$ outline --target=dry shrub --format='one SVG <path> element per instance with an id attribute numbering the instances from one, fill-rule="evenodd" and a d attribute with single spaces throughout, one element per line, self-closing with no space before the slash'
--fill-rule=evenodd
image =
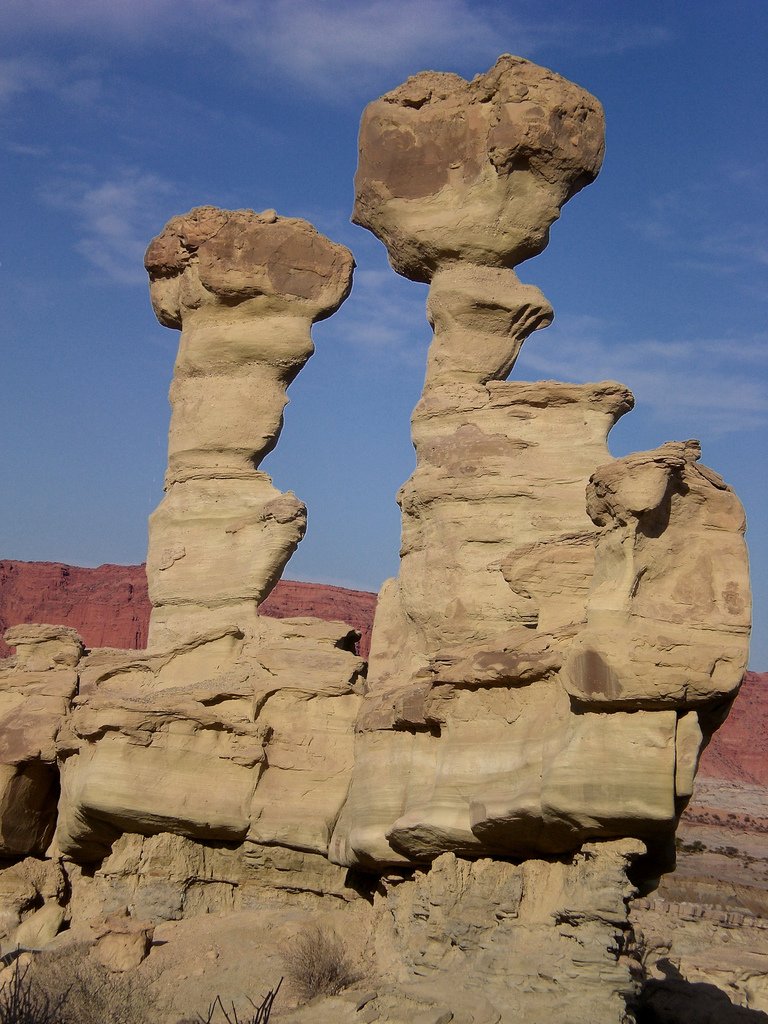
<path id="1" fill-rule="evenodd" d="M 31 966 L 30 978 L 34 991 L 45 993 L 52 1000 L 61 1002 L 61 1012 L 55 1024 L 150 1024 L 158 1018 L 158 1007 L 149 992 L 149 979 L 144 972 L 140 978 L 135 972 L 114 973 L 88 956 L 88 945 L 72 945 L 61 949 L 37 954 Z"/>
<path id="2" fill-rule="evenodd" d="M 206 1018 L 198 1014 L 198 1021 L 202 1024 L 212 1024 L 217 1009 L 221 1011 L 223 1017 L 227 1024 L 268 1024 L 274 1002 L 282 983 L 282 977 L 275 988 L 269 991 L 260 1004 L 256 1003 L 248 997 L 252 1010 L 241 1022 L 234 1003 L 231 1004 L 231 1012 L 227 1010 L 219 995 L 210 1006 Z"/>
<path id="3" fill-rule="evenodd" d="M 66 992 L 57 997 L 51 996 L 38 986 L 32 983 L 28 977 L 30 964 L 22 967 L 17 958 L 9 977 L 0 988 L 0 1024 L 61 1024 L 65 1020 L 64 1013 L 66 998 Z"/>
<path id="4" fill-rule="evenodd" d="M 305 1001 L 320 995 L 334 995 L 359 979 L 360 975 L 348 953 L 342 939 L 333 931 L 316 925 L 308 928 L 281 950 L 287 977 Z"/>

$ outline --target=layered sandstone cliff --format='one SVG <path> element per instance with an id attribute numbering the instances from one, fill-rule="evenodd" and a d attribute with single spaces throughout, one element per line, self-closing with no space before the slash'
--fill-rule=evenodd
<path id="1" fill-rule="evenodd" d="M 139 649 L 145 646 L 150 610 L 144 566 L 102 565 L 94 569 L 49 562 L 28 562 L 8 559 L 0 561 L 0 630 L 3 634 L 10 626 L 51 620 L 77 630 L 87 648 L 101 647 Z M 700 789 L 704 779 L 768 788 L 768 674 L 748 671 L 728 716 L 701 754 L 697 776 Z M 312 616 L 327 621 L 347 621 L 361 636 L 358 647 L 360 656 L 367 659 L 377 600 L 375 593 L 281 579 L 259 609 L 261 615 L 279 618 Z M 12 650 L 0 639 L 0 657 L 8 657 Z"/>

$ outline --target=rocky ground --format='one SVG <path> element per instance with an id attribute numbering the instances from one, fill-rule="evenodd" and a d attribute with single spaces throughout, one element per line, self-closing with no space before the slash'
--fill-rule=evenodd
<path id="1" fill-rule="evenodd" d="M 677 839 L 677 867 L 663 878 L 657 893 L 634 904 L 632 919 L 653 978 L 648 996 L 658 1021 L 692 1020 L 714 1024 L 768 1020 L 768 729 L 768 673 L 748 673 L 728 719 L 703 755 L 693 797 L 680 823 Z"/>

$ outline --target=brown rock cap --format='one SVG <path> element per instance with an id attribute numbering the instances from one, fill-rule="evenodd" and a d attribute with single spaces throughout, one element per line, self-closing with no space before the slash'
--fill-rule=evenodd
<path id="1" fill-rule="evenodd" d="M 353 221 L 375 233 L 387 247 L 392 265 L 398 272 L 414 280 L 429 281 L 438 266 L 460 259 L 488 266 L 512 267 L 545 249 L 549 230 L 563 204 L 598 175 L 604 153 L 604 118 L 601 104 L 589 93 L 551 71 L 519 57 L 504 54 L 489 71 L 468 82 L 456 74 L 422 72 L 366 107 L 361 124 Z"/>
<path id="2" fill-rule="evenodd" d="M 160 234 L 150 243 L 145 256 L 153 306 L 160 322 L 169 327 L 181 327 L 182 309 L 220 302 L 230 305 L 261 296 L 285 300 L 294 308 L 306 311 L 314 321 L 324 319 L 334 313 L 348 295 L 351 287 L 354 260 L 348 248 L 330 241 L 303 219 L 280 217 L 272 209 L 259 213 L 247 209 L 230 211 L 211 206 L 201 206 L 170 220 Z"/>

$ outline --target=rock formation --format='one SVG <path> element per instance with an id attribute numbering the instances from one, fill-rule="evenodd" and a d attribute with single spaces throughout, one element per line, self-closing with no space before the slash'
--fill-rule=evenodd
<path id="1" fill-rule="evenodd" d="M 351 286 L 352 256 L 302 221 L 204 206 L 170 222 L 146 252 L 153 305 L 161 323 L 183 331 L 173 382 L 166 496 L 151 519 L 147 572 L 152 611 L 146 650 L 86 649 L 65 627 L 23 625 L 5 635 L 17 656 L 0 666 L 0 853 L 13 858 L 0 928 L 9 941 L 57 929 L 68 913 L 72 936 L 96 942 L 94 955 L 115 970 L 143 970 L 155 922 L 209 911 L 285 907 L 294 922 L 334 910 L 377 974 L 377 989 L 358 1000 L 298 1011 L 288 1019 L 509 1024 L 514 1020 L 628 1021 L 639 963 L 627 907 L 639 884 L 652 889 L 692 786 L 701 749 L 726 712 L 744 673 L 750 619 L 742 506 L 721 478 L 698 464 L 698 442 L 674 442 L 622 459 L 610 459 L 606 435 L 634 399 L 621 383 L 507 382 L 523 342 L 554 315 L 545 297 L 512 269 L 543 249 L 562 205 L 597 175 L 603 152 L 603 111 L 586 91 L 520 58 L 505 56 L 476 80 L 424 72 L 369 106 L 363 118 L 355 218 L 384 240 L 395 270 L 431 284 L 427 312 L 434 330 L 423 394 L 411 421 L 418 466 L 399 494 L 403 523 L 400 575 L 385 584 L 378 602 L 367 681 L 351 627 L 308 617 L 271 619 L 258 613 L 305 530 L 305 506 L 292 494 L 280 494 L 257 467 L 279 438 L 287 387 L 312 352 L 311 323 L 335 311 Z"/>
<path id="2" fill-rule="evenodd" d="M 170 394 L 172 409 L 165 499 L 151 517 L 147 572 L 151 611 L 149 646 L 165 645 L 234 618 L 245 626 L 272 589 L 306 529 L 306 508 L 292 493 L 280 494 L 257 466 L 275 446 L 282 426 L 287 388 L 312 353 L 311 324 L 332 314 L 349 293 L 354 262 L 348 250 L 328 241 L 304 221 L 277 217 L 273 210 L 261 214 L 202 207 L 171 221 L 150 245 L 145 258 L 153 306 L 161 324 L 183 331 Z"/>
<path id="3" fill-rule="evenodd" d="M 542 249 L 562 204 L 598 174 L 604 124 L 599 103 L 585 91 L 519 58 L 507 56 L 470 83 L 450 75 L 420 74 L 366 108 L 361 128 L 355 218 L 385 242 L 393 268 L 411 278 L 431 282 L 426 312 L 434 330 L 422 397 L 411 420 L 418 467 L 398 495 L 403 515 L 400 573 L 381 592 L 374 627 L 366 696 L 360 713 L 352 788 L 332 841 L 332 859 L 369 868 L 431 860 L 447 849 L 464 856 L 567 853 L 589 839 L 635 836 L 661 852 L 690 793 L 700 750 L 741 682 L 746 664 L 750 604 L 742 508 L 717 474 L 698 466 L 699 445 L 688 441 L 611 462 L 606 442 L 609 429 L 634 404 L 630 391 L 617 383 L 505 382 L 526 337 L 552 320 L 552 309 L 537 288 L 521 284 L 511 268 Z"/>
<path id="4" fill-rule="evenodd" d="M 99 649 L 87 653 L 72 630 L 19 626 L 7 636 L 18 652 L 7 673 L 7 730 L 22 729 L 23 742 L 8 743 L 4 760 L 5 853 L 41 853 L 56 826 L 55 848 L 78 861 L 101 860 L 121 832 L 167 832 L 209 840 L 283 841 L 292 848 L 323 854 L 347 789 L 362 661 L 353 653 L 358 635 L 346 624 L 299 618 L 269 619 L 257 614 L 304 531 L 305 509 L 295 496 L 279 494 L 257 464 L 278 440 L 288 385 L 312 352 L 311 323 L 334 312 L 349 291 L 353 262 L 350 252 L 328 241 L 304 221 L 204 207 L 171 221 L 146 252 L 153 304 L 162 323 L 183 329 L 171 394 L 172 411 L 166 496 L 151 520 L 147 575 L 153 608 L 146 651 Z M 22 691 L 48 701 L 32 729 L 17 707 Z M 54 805 L 57 755 L 61 782 L 58 816 Z M 16 828 L 19 812 L 28 807 L 25 833 Z"/>

